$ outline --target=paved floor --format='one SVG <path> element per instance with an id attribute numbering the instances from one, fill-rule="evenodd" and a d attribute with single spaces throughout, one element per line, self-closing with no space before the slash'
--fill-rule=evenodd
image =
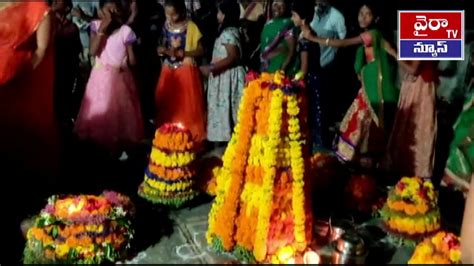
<path id="1" fill-rule="evenodd" d="M 163 263 L 172 264 L 225 264 L 237 262 L 233 256 L 229 254 L 217 254 L 210 249 L 207 244 L 205 238 L 207 227 L 208 214 L 210 207 L 210 202 L 205 203 L 178 210 L 172 211 L 168 214 L 172 222 L 172 229 L 169 234 L 157 238 L 153 233 L 164 231 L 159 222 L 153 227 L 143 228 L 139 233 L 138 237 L 143 239 L 144 237 L 151 241 L 149 245 L 139 252 L 130 260 L 121 262 L 118 264 L 159 264 Z M 367 261 L 372 263 L 395 264 L 405 264 L 408 260 L 412 252 L 411 248 L 396 248 L 385 239 L 371 246 L 372 254 L 369 255 Z M 328 261 L 330 260 L 331 246 L 325 246 L 318 252 Z M 153 218 L 149 216 L 152 220 L 158 217 L 164 218 L 162 213 Z M 369 224 L 378 223 L 374 219 Z M 141 228 L 142 224 L 137 226 Z"/>
<path id="2" fill-rule="evenodd" d="M 170 212 L 169 215 L 173 222 L 173 232 L 168 236 L 163 236 L 157 243 L 153 244 L 144 250 L 138 253 L 133 259 L 121 263 L 126 264 L 147 264 L 156 263 L 185 264 L 221 264 L 230 262 L 235 259 L 230 255 L 214 253 L 207 245 L 205 238 L 207 227 L 208 214 L 210 207 L 210 203 L 205 203 L 198 206 Z"/>

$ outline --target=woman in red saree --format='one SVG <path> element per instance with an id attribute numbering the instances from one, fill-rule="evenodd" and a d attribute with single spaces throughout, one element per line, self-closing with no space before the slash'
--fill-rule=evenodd
<path id="1" fill-rule="evenodd" d="M 21 234 L 19 224 L 28 207 L 32 207 L 36 204 L 42 204 L 41 200 L 32 197 L 41 193 L 51 193 L 51 187 L 53 179 L 59 172 L 59 135 L 53 111 L 53 99 L 54 57 L 51 45 L 51 24 L 48 5 L 41 1 L 13 1 L 11 2 L 0 2 L 0 166 L 2 170 L 2 195 L 7 195 L 3 191 L 12 191 L 28 205 L 21 204 L 18 200 L 7 199 L 1 201 L 9 203 L 4 213 L 8 213 L 8 229 L 3 236 L 5 241 L 10 244 L 12 248 L 11 252 L 3 252 L 0 261 L 5 263 L 9 261 L 16 260 L 21 253 Z"/>
<path id="2" fill-rule="evenodd" d="M 0 158 L 7 157 L 23 170 L 32 170 L 35 175 L 42 174 L 49 176 L 54 176 L 58 169 L 59 137 L 53 111 L 53 101 L 54 57 L 51 45 L 51 23 L 49 15 L 49 8 L 45 3 L 34 1 L 12 2 L 3 3 L 0 7 L 0 126 Z"/>

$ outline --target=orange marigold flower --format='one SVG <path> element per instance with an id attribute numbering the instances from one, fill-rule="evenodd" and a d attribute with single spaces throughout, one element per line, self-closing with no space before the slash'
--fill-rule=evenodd
<path id="1" fill-rule="evenodd" d="M 412 204 L 406 204 L 405 207 L 405 213 L 410 216 L 412 216 L 416 214 L 417 212 L 417 208 Z"/>

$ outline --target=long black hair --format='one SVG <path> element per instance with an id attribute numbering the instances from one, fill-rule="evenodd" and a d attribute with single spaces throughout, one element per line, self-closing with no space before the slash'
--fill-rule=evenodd
<path id="1" fill-rule="evenodd" d="M 73 7 L 73 5 L 72 0 L 64 0 L 64 3 L 66 7 L 67 7 L 69 12 L 70 12 L 70 11 Z M 54 0 L 49 0 L 47 1 L 50 7 L 51 6 L 52 6 L 54 2 Z"/>
<path id="2" fill-rule="evenodd" d="M 179 15 L 181 20 L 186 19 L 187 15 L 187 10 L 185 2 L 185 0 L 166 0 L 164 6 L 169 6 L 174 8 L 175 10 Z"/>
<path id="3" fill-rule="evenodd" d="M 100 0 L 99 2 L 99 6 L 102 10 L 105 5 L 109 3 L 114 4 L 118 7 L 119 14 L 112 14 L 112 21 L 108 28 L 106 29 L 107 34 L 112 34 L 116 29 L 120 28 L 123 24 L 125 19 L 124 16 L 123 4 L 121 0 Z"/>
<path id="4" fill-rule="evenodd" d="M 270 9 L 271 9 L 274 2 L 278 1 L 282 1 L 285 5 L 285 11 L 282 16 L 283 17 L 288 18 L 286 17 L 291 17 L 291 13 L 292 7 L 294 2 L 310 2 L 310 0 L 294 0 L 296 1 L 290 0 L 275 0 L 271 1 Z M 314 6 L 313 4 L 313 8 L 314 10 Z"/>
<path id="5" fill-rule="evenodd" d="M 314 17 L 314 11 L 315 13 L 314 5 L 312 1 L 304 1 L 298 0 L 293 3 L 293 4 L 291 8 L 292 11 L 298 14 L 301 19 L 304 20 L 307 25 L 309 25 L 310 24 Z"/>
<path id="6" fill-rule="evenodd" d="M 373 21 L 369 26 L 370 29 L 375 28 L 379 28 L 380 26 L 381 11 L 379 5 L 373 0 L 361 0 L 360 3 L 358 11 L 359 12 L 362 7 L 365 6 L 371 10 L 374 19 Z"/>
<path id="7" fill-rule="evenodd" d="M 219 28 L 218 35 L 225 29 L 229 27 L 234 27 L 238 28 L 240 25 L 240 7 L 236 0 L 224 0 L 219 4 L 218 8 L 225 16 L 224 20 L 220 26 Z"/>

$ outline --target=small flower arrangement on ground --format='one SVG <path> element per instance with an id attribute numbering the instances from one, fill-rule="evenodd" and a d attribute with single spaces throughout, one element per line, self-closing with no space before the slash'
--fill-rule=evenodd
<path id="1" fill-rule="evenodd" d="M 412 256 L 408 262 L 408 264 L 461 264 L 460 238 L 453 234 L 445 231 L 441 231 L 432 237 L 427 238 L 417 246 Z"/>
<path id="2" fill-rule="evenodd" d="M 403 177 L 394 188 L 389 191 L 387 200 L 380 212 L 381 217 L 384 222 L 386 228 L 392 235 L 395 239 L 399 239 L 404 244 L 414 246 L 419 241 L 428 235 L 432 234 L 440 229 L 440 213 L 437 202 L 437 194 L 430 180 L 426 180 L 416 177 Z"/>
<path id="3" fill-rule="evenodd" d="M 144 180 L 138 190 L 138 194 L 145 199 L 156 204 L 161 204 L 179 207 L 191 200 L 198 194 L 196 187 L 196 166 L 195 161 L 198 148 L 198 144 L 193 139 L 191 132 L 182 125 L 169 123 L 162 126 L 156 130 L 148 166 L 145 171 Z"/>
<path id="4" fill-rule="evenodd" d="M 106 262 L 115 262 L 125 257 L 130 247 L 130 242 L 133 237 L 133 230 L 131 224 L 131 219 L 134 213 L 134 208 L 129 198 L 116 192 L 106 191 L 99 196 L 90 195 L 68 196 L 53 196 L 48 199 L 48 203 L 37 218 L 33 227 L 28 230 L 27 239 L 23 260 L 25 264 L 48 264 L 53 263 L 78 264 L 98 264 Z"/>

